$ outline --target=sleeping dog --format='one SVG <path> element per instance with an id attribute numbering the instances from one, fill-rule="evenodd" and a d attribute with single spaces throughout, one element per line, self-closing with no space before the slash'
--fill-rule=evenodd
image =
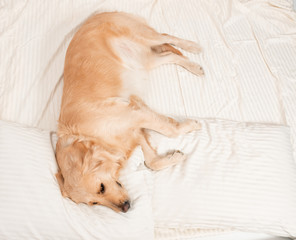
<path id="1" fill-rule="evenodd" d="M 198 122 L 190 119 L 180 122 L 152 111 L 140 98 L 145 85 L 145 78 L 148 71 L 161 65 L 170 63 L 179 65 L 197 75 L 203 75 L 203 70 L 199 65 L 188 60 L 179 50 L 175 49 L 172 45 L 193 53 L 198 53 L 202 50 L 198 44 L 169 35 L 159 33 L 147 25 L 143 19 L 126 13 L 102 13 L 93 16 L 87 20 L 74 36 L 68 48 L 65 61 L 63 94 L 58 127 L 58 135 L 57 150 L 56 154 L 59 170 L 56 174 L 63 196 L 68 197 L 77 203 L 85 203 L 91 205 L 98 204 L 106 206 L 116 211 L 127 212 L 130 207 L 130 201 L 126 190 L 118 180 L 120 173 L 135 148 L 140 144 L 145 160 L 145 165 L 152 170 L 159 170 L 177 164 L 186 158 L 179 150 L 161 157 L 149 143 L 147 129 L 155 131 L 169 137 L 174 137 L 202 128 Z"/>

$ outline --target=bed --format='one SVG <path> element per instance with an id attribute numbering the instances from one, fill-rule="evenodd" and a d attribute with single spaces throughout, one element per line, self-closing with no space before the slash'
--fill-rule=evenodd
<path id="1" fill-rule="evenodd" d="M 114 0 L 42 1 L 22 1 L 12 0 L 0 3 L 0 159 L 0 239 L 102 239 L 211 240 L 275 240 L 296 238 L 296 41 L 296 14 L 291 0 L 188 0 L 184 1 L 144 0 L 118 1 Z M 186 56 L 202 65 L 205 71 L 205 77 L 197 77 L 178 66 L 166 65 L 150 72 L 147 93 L 143 98 L 148 105 L 155 110 L 178 119 L 195 118 L 201 121 L 203 127 L 201 131 L 170 140 L 153 132 L 151 142 L 157 146 L 160 153 L 177 148 L 188 154 L 188 159 L 180 165 L 158 172 L 152 172 L 144 166 L 140 147 L 135 151 L 122 175 L 122 182 L 126 185 L 132 200 L 132 207 L 128 213 L 115 213 L 111 210 L 101 206 L 78 205 L 62 197 L 54 175 L 57 170 L 55 159 L 56 130 L 63 84 L 63 66 L 66 49 L 73 35 L 82 22 L 95 12 L 124 11 L 143 16 L 155 30 L 199 42 L 204 51 L 199 56 L 182 51 Z"/>

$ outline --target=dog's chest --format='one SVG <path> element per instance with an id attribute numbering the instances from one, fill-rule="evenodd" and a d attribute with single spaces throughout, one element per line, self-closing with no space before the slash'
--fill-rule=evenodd
<path id="1" fill-rule="evenodd" d="M 121 74 L 122 86 L 120 97 L 127 98 L 132 95 L 136 95 L 140 97 L 143 97 L 147 91 L 146 92 L 148 85 L 148 75 L 147 71 L 140 69 L 134 69 L 130 70 L 126 70 Z"/>

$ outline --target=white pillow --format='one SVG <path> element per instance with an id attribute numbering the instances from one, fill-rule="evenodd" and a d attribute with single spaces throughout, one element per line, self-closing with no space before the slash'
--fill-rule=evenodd
<path id="1" fill-rule="evenodd" d="M 171 149 L 177 148 L 188 154 L 188 159 L 180 165 L 154 173 L 153 209 L 156 231 L 156 237 L 160 239 L 182 239 L 189 236 L 200 235 L 201 229 L 233 229 L 243 231 L 267 233 L 272 235 L 296 237 L 296 168 L 290 143 L 290 129 L 283 126 L 229 122 L 217 120 L 202 121 L 202 130 L 174 139 L 159 137 L 151 139 L 159 146 L 158 152 L 163 153 Z"/>
<path id="2" fill-rule="evenodd" d="M 146 185 L 152 179 L 148 169 L 136 170 L 142 163 L 141 151 L 137 150 L 124 173 L 122 180 L 129 192 L 132 202 L 132 208 L 126 213 L 116 213 L 112 210 L 101 206 L 88 206 L 84 204 L 76 204 L 70 200 L 62 197 L 55 177 L 57 169 L 50 133 L 36 129 L 23 127 L 13 123 L 0 121 L 0 239 L 61 239 L 65 240 L 86 239 L 119 239 L 149 239 L 153 238 L 153 228 L 151 210 L 151 196 Z"/>

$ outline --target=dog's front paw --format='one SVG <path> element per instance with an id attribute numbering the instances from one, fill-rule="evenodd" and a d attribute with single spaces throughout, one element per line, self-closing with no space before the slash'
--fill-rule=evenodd
<path id="1" fill-rule="evenodd" d="M 186 159 L 186 155 L 180 151 L 176 150 L 176 151 L 169 153 L 164 156 L 160 157 L 159 156 L 151 161 L 145 161 L 145 165 L 152 170 L 157 171 L 161 170 L 166 168 L 177 164 L 182 162 Z"/>
<path id="2" fill-rule="evenodd" d="M 169 158 L 169 161 L 170 165 L 175 165 L 179 163 L 184 161 L 186 159 L 186 155 L 180 151 L 178 150 L 176 150 L 176 151 L 167 155 L 167 158 Z"/>
<path id="3" fill-rule="evenodd" d="M 182 132 L 184 133 L 188 133 L 196 130 L 200 130 L 202 126 L 201 123 L 196 120 L 191 119 L 187 119 L 187 120 L 180 124 L 182 124 Z"/>
<path id="4" fill-rule="evenodd" d="M 191 123 L 192 127 L 192 131 L 196 130 L 200 130 L 202 126 L 200 122 L 196 120 L 189 120 Z"/>

